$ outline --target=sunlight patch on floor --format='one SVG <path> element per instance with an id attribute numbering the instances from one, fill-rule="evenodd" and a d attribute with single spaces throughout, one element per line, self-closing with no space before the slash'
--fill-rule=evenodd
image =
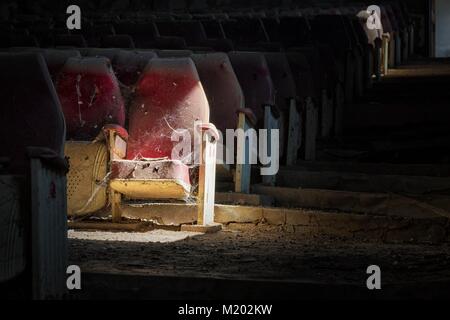
<path id="1" fill-rule="evenodd" d="M 161 230 L 153 230 L 148 232 L 142 233 L 118 232 L 92 231 L 88 231 L 68 230 L 68 239 L 88 240 L 97 241 L 111 241 L 126 242 L 149 243 L 167 243 L 179 241 L 192 237 L 202 235 L 202 233 Z"/>

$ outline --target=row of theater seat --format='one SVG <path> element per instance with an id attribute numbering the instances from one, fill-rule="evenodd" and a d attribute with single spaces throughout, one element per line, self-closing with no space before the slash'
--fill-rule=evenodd
<path id="1" fill-rule="evenodd" d="M 42 25 L 33 28 L 35 34 L 41 34 L 41 41 L 44 45 L 67 47 L 85 47 L 89 45 L 109 47 L 187 50 L 198 52 L 209 52 L 213 51 L 228 52 L 236 50 L 267 52 L 300 52 L 306 57 L 313 83 L 306 86 L 314 86 L 316 98 L 320 93 L 320 88 L 325 86 L 324 79 L 331 83 L 345 80 L 345 98 L 350 103 L 354 96 L 361 96 L 365 87 L 370 87 L 372 74 L 380 75 L 382 67 L 379 52 L 382 46 L 378 32 L 368 29 L 365 25 L 364 6 L 330 9 L 305 9 L 268 16 L 264 15 L 260 16 L 240 14 L 202 15 L 162 17 L 157 17 L 153 14 L 141 17 L 138 21 L 119 20 L 103 18 L 102 24 L 90 22 L 83 25 L 82 30 L 63 35 L 58 33 L 61 29 L 42 30 Z M 389 66 L 394 66 L 407 58 L 414 46 L 408 44 L 412 35 L 403 8 L 393 3 L 383 5 L 381 17 L 386 33 L 392 37 L 389 55 Z M 33 46 L 37 44 L 33 35 L 16 36 L 13 31 L 10 46 Z M 42 39 L 50 35 L 50 39 Z M 362 12 L 363 16 L 357 17 Z"/>
<path id="2" fill-rule="evenodd" d="M 238 124 L 238 113 L 241 112 L 247 115 L 256 128 L 264 127 L 264 106 L 276 107 L 276 96 L 280 102 L 280 107 L 285 115 L 284 100 L 295 98 L 295 84 L 291 75 L 287 60 L 282 60 L 284 56 L 276 53 L 267 54 L 267 59 L 275 72 L 272 80 L 271 71 L 264 55 L 259 53 L 246 52 L 193 54 L 191 58 L 157 58 L 155 53 L 150 51 L 128 51 L 112 49 L 91 49 L 83 52 L 89 56 L 82 58 L 78 50 L 38 49 L 13 48 L 14 54 L 20 51 L 39 53 L 44 56 L 53 79 L 66 120 L 68 140 L 83 141 L 93 141 L 107 124 L 113 124 L 119 127 L 127 127 L 128 133 L 117 130 L 118 134 L 128 141 L 125 159 L 131 161 L 135 159 L 148 158 L 153 159 L 170 158 L 174 143 L 170 140 L 173 128 L 192 128 L 195 120 L 212 121 L 223 133 L 227 129 L 235 129 Z M 170 169 L 178 176 L 172 178 L 182 182 L 186 186 L 190 186 L 188 168 L 177 163 L 178 167 Z M 113 176 L 125 178 L 127 170 L 114 165 Z M 158 53 L 163 56 L 185 55 L 186 52 L 167 51 Z M 274 79 L 283 90 L 275 92 Z M 187 196 L 188 187 L 184 192 L 180 192 L 178 198 Z"/>
<path id="3" fill-rule="evenodd" d="M 82 50 L 83 57 L 79 50 L 69 49 L 11 48 L 10 51 L 19 52 L 39 52 L 45 57 L 51 75 L 57 84 L 63 106 L 71 106 L 64 109 L 68 128 L 68 139 L 94 139 L 104 124 L 111 123 L 125 125 L 125 104 L 132 104 L 127 99 L 131 97 L 139 79 L 147 64 L 154 58 L 192 58 L 195 64 L 212 109 L 211 120 L 223 133 L 228 128 L 232 129 L 236 123 L 232 118 L 238 110 L 245 110 L 258 126 L 262 126 L 264 105 L 275 106 L 283 115 L 288 112 L 289 100 L 298 98 L 302 100 L 311 97 L 313 93 L 308 79 L 311 75 L 306 57 L 299 53 L 284 54 L 276 52 L 262 53 L 256 52 L 204 53 L 193 53 L 189 51 L 168 50 L 158 51 L 144 51 L 94 48 Z M 104 89 L 106 85 L 108 90 L 102 90 L 103 98 L 98 97 L 95 87 Z M 99 80 L 92 81 L 87 75 L 95 75 Z M 80 107 L 89 107 L 80 115 Z M 295 76 L 292 69 L 296 71 Z"/>
<path id="4" fill-rule="evenodd" d="M 11 48 L 17 55 L 17 51 L 32 52 L 45 56 L 66 120 L 68 140 L 92 142 L 109 123 L 115 126 L 109 129 L 128 142 L 126 152 L 122 157 L 111 164 L 110 168 L 100 170 L 105 174 L 109 169 L 121 193 L 128 194 L 126 188 L 121 188 L 121 184 L 131 185 L 130 172 L 135 179 L 136 165 L 144 166 L 142 159 L 170 159 L 174 144 L 171 140 L 173 128 L 190 128 L 192 132 L 194 120 L 214 123 L 223 133 L 227 129 L 236 129 L 239 112 L 246 114 L 256 128 L 264 128 L 264 106 L 271 106 L 277 110 L 276 114 L 283 119 L 280 125 L 281 133 L 286 130 L 290 110 L 288 102 L 297 96 L 296 84 L 290 70 L 289 60 L 283 54 L 246 52 L 189 54 L 189 52 L 169 51 L 158 52 L 163 58 L 158 58 L 154 51 L 129 51 L 113 49 L 90 49 L 82 52 L 88 56 L 82 57 L 78 50 Z M 74 165 L 69 175 L 69 208 L 78 213 L 81 209 L 94 211 L 104 207 L 106 203 L 106 194 L 92 206 L 84 207 L 96 190 L 90 178 L 98 166 L 108 167 L 107 163 L 92 163 L 94 169 L 81 172 Z M 155 162 L 140 171 L 139 177 L 151 177 L 175 181 L 166 197 L 181 199 L 187 197 L 190 191 L 190 175 L 188 167 L 179 162 L 166 162 L 164 171 L 148 174 L 150 168 L 154 168 Z M 100 145 L 92 150 L 94 154 L 83 154 L 82 150 L 85 146 L 65 144 L 67 156 L 98 159 L 100 150 L 107 151 Z M 129 196 L 149 198 L 151 194 L 141 191 L 132 191 Z M 281 147 L 287 146 L 286 134 L 281 134 Z M 102 173 L 95 179 L 102 180 Z M 87 189 L 83 181 L 91 186 Z M 175 55 L 179 58 L 166 58 Z M 79 200 L 82 193 L 84 201 Z M 157 195 L 162 197 L 159 189 Z"/>
<path id="5" fill-rule="evenodd" d="M 103 39 L 118 41 L 107 45 L 121 48 L 88 48 L 83 35 L 69 34 L 60 48 L 52 49 L 13 47 L 6 50 L 14 53 L 25 52 L 42 55 L 46 61 L 62 106 L 67 126 L 66 154 L 79 160 L 78 170 L 73 164 L 69 177 L 69 206 L 74 214 L 100 210 L 108 202 L 105 188 L 98 197 L 98 187 L 109 171 L 110 203 L 114 203 L 117 195 L 140 199 L 184 199 L 190 195 L 192 182 L 197 178 L 186 164 L 172 159 L 173 142 L 170 136 L 180 128 L 187 128 L 193 133 L 195 120 L 215 124 L 221 132 L 239 127 L 242 118 L 254 127 L 270 129 L 271 118 L 280 130 L 280 153 L 285 164 L 293 164 L 298 157 L 314 161 L 317 138 L 341 134 L 344 104 L 362 96 L 371 83 L 373 75 L 379 73 L 383 54 L 381 40 L 372 36 L 372 31 L 365 27 L 365 17 L 357 17 L 359 8 L 342 8 L 336 11 L 293 13 L 289 16 L 269 17 L 208 17 L 198 16 L 188 20 L 149 19 L 142 22 L 110 21 L 124 36 L 112 35 Z M 411 34 L 391 22 L 391 34 L 398 36 L 387 40 L 397 44 L 392 55 L 396 57 L 409 48 L 405 45 Z M 235 181 L 246 180 L 246 186 L 235 187 L 235 191 L 249 192 L 249 178 L 235 177 Z M 131 40 L 143 48 L 135 49 L 118 40 Z M 90 159 L 91 169 L 86 170 L 86 159 Z"/>
<path id="6" fill-rule="evenodd" d="M 330 36 L 334 37 L 338 34 L 337 40 L 341 42 L 353 41 L 354 34 L 359 32 L 358 27 L 353 23 L 355 30 L 351 30 L 347 20 L 344 29 L 341 22 L 326 24 L 319 22 L 310 24 L 317 16 L 330 15 L 340 15 L 346 19 L 353 20 L 358 12 L 366 8 L 362 5 L 357 6 L 327 9 L 303 9 L 295 11 L 277 13 L 273 15 L 219 14 L 203 15 L 171 16 L 141 15 L 139 20 L 118 19 L 115 17 L 83 21 L 82 30 L 71 31 L 68 36 L 64 19 L 56 19 L 52 21 L 36 21 L 31 26 L 19 24 L 15 30 L 11 23 L 5 24 L 4 32 L 6 36 L 12 35 L 9 43 L 3 42 L 3 46 L 27 46 L 39 43 L 43 46 L 74 46 L 81 47 L 88 46 L 156 48 L 165 49 L 182 49 L 191 48 L 205 50 L 227 51 L 251 48 L 263 48 L 267 50 L 278 50 L 321 40 L 314 37 L 315 33 L 324 31 Z M 381 5 L 381 16 L 386 32 L 392 32 L 402 33 L 410 27 L 406 13 L 403 7 L 394 2 Z"/>

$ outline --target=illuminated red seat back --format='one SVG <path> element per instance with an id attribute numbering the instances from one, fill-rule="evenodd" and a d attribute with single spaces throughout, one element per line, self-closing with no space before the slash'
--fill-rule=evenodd
<path id="1" fill-rule="evenodd" d="M 150 61 L 138 82 L 136 87 L 135 98 L 131 105 L 129 113 L 129 138 L 126 158 L 130 160 L 141 157 L 148 158 L 171 158 L 172 150 L 177 143 L 170 140 L 174 131 L 186 129 L 190 131 L 192 144 L 194 139 L 194 121 L 199 120 L 205 123 L 209 122 L 209 105 L 193 61 L 189 58 L 162 59 L 158 58 Z"/>
<path id="2" fill-rule="evenodd" d="M 66 120 L 68 139 L 85 140 L 92 140 L 97 136 L 103 126 L 107 124 L 116 124 L 122 126 L 125 124 L 125 112 L 124 103 L 116 77 L 113 72 L 109 61 L 105 58 L 92 58 L 71 58 L 67 61 L 58 78 L 56 86 Z"/>
<path id="3" fill-rule="evenodd" d="M 211 114 L 210 121 L 225 135 L 227 129 L 235 129 L 237 125 L 238 114 L 238 110 L 245 107 L 245 99 L 243 93 L 228 56 L 224 53 L 208 53 L 206 54 L 196 54 L 192 56 L 197 68 L 201 80 L 209 102 Z"/>

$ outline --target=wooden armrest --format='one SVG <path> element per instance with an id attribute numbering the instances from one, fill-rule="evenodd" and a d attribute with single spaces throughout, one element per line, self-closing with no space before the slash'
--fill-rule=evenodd
<path id="1" fill-rule="evenodd" d="M 109 125 L 105 125 L 102 130 L 106 137 L 108 137 L 109 133 L 113 132 L 116 135 L 120 136 L 123 140 L 128 141 L 128 133 L 126 129 L 119 125 L 113 124 L 107 124 Z"/>
<path id="2" fill-rule="evenodd" d="M 114 135 L 114 136 L 113 140 L 110 140 L 109 144 L 110 142 L 109 148 L 110 152 L 111 160 L 118 159 L 123 159 L 126 157 L 127 145 L 127 141 L 125 141 L 122 137 L 118 135 Z"/>

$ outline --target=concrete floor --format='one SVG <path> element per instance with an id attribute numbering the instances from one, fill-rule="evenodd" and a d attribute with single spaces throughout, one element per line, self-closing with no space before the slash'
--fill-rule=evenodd
<path id="1" fill-rule="evenodd" d="M 327 237 L 305 237 L 274 226 L 229 225 L 227 229 L 216 234 L 190 236 L 180 241 L 178 236 L 173 238 L 173 242 L 154 242 L 162 233 L 153 231 L 133 235 L 116 233 L 112 240 L 110 233 L 98 232 L 71 232 L 69 243 L 70 263 L 79 265 L 86 279 L 82 290 L 73 294 L 73 298 L 127 298 L 154 299 L 175 298 L 179 299 L 214 298 L 260 298 L 270 296 L 276 298 L 304 298 L 309 296 L 316 298 L 340 298 L 371 297 L 372 293 L 366 288 L 366 270 L 369 265 L 378 265 L 382 272 L 382 290 L 375 296 L 380 299 L 412 297 L 422 298 L 441 297 L 450 293 L 450 243 L 438 245 L 384 244 Z M 223 292 L 214 292 L 218 281 L 223 288 Z M 163 231 L 166 239 L 173 231 Z M 112 279 L 122 279 L 117 282 L 111 283 Z M 181 289 L 176 291 L 173 285 Z M 189 284 L 195 280 L 195 285 Z"/>

